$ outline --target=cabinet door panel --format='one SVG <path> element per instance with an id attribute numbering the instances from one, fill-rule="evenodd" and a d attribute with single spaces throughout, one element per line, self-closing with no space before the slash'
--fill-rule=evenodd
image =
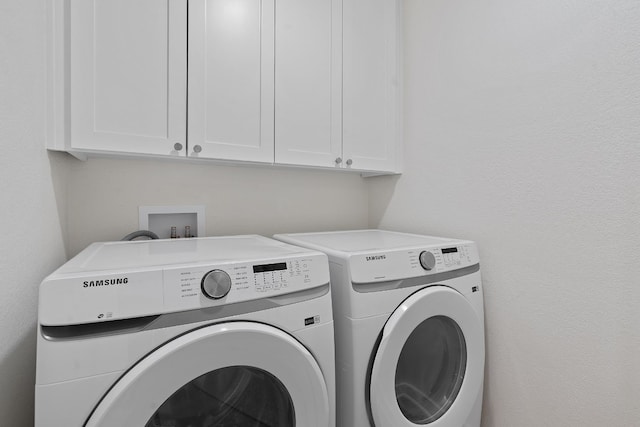
<path id="1" fill-rule="evenodd" d="M 341 44 L 341 2 L 334 0 L 277 0 L 276 9 L 275 49 L 276 53 L 275 70 L 275 103 L 276 162 L 302 165 L 325 166 L 334 166 L 336 158 L 341 156 Z"/>
<path id="2" fill-rule="evenodd" d="M 352 159 L 352 168 L 369 170 L 390 171 L 395 170 L 396 152 L 399 135 L 399 95 L 398 21 L 399 17 L 398 0 L 344 0 L 343 81 L 343 149 L 345 159 Z"/>
<path id="3" fill-rule="evenodd" d="M 174 150 L 174 143 L 186 144 L 186 1 L 163 0 L 71 0 L 71 144 L 73 148 L 82 149 L 170 155 L 184 155 L 185 150 L 178 152 Z"/>
<path id="4" fill-rule="evenodd" d="M 269 162 L 273 162 L 273 0 L 191 0 L 189 9 L 189 156 L 225 159 Z M 193 151 L 197 144 L 203 149 L 198 153 Z"/>

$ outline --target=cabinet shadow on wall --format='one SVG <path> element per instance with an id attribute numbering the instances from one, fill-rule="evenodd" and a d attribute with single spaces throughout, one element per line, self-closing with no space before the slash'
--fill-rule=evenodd
<path id="1" fill-rule="evenodd" d="M 402 175 L 392 175 L 388 176 L 380 176 L 367 178 L 368 180 L 369 204 L 369 228 L 378 228 L 383 220 L 390 203 L 393 197 L 397 183 L 402 179 Z"/>
<path id="2" fill-rule="evenodd" d="M 69 154 L 63 152 L 51 151 L 47 150 L 50 167 L 51 178 L 60 228 L 64 245 L 66 259 L 69 259 L 69 249 L 67 227 L 67 171 L 72 166 L 71 162 L 78 161 Z"/>

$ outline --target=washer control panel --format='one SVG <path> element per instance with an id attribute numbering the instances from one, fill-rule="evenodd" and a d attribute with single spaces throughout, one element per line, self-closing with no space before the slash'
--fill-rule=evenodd
<path id="1" fill-rule="evenodd" d="M 212 308 L 255 300 L 257 304 L 249 304 L 252 310 L 296 301 L 292 293 L 316 289 L 320 293 L 328 290 L 329 270 L 327 255 L 319 251 L 306 249 L 256 235 L 185 239 L 170 239 L 147 241 L 94 243 L 44 280 L 40 287 L 39 323 L 45 326 L 64 326 L 104 322 L 176 312 Z"/>
<path id="2" fill-rule="evenodd" d="M 281 260 L 244 263 L 232 263 L 221 265 L 201 265 L 185 268 L 165 269 L 163 273 L 165 307 L 171 310 L 196 308 L 219 305 L 270 297 L 311 288 L 329 283 L 328 261 L 325 255 L 319 253 L 315 255 L 310 255 Z"/>
<path id="3" fill-rule="evenodd" d="M 469 241 L 457 241 L 449 245 L 401 249 L 351 256 L 351 280 L 355 283 L 369 283 L 401 279 L 435 274 L 467 267 L 478 263 L 479 261 L 476 247 L 474 243 Z"/>

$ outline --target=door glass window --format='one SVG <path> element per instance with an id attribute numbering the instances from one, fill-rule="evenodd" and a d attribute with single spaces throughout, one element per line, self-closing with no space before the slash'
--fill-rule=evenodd
<path id="1" fill-rule="evenodd" d="M 410 335 L 403 347 L 396 367 L 395 384 L 396 398 L 403 415 L 414 424 L 428 424 L 438 419 L 447 411 L 454 401 L 461 387 L 465 373 L 467 356 L 465 339 L 461 329 L 455 321 L 445 316 L 434 316 L 422 322 Z"/>
<path id="2" fill-rule="evenodd" d="M 223 426 L 246 427 L 295 427 L 295 415 L 291 396 L 281 382 L 268 372 L 254 367 L 244 366 L 233 366 L 212 371 L 197 378 L 186 384 L 178 390 L 163 403 L 148 421 L 145 427 L 206 427 Z"/>

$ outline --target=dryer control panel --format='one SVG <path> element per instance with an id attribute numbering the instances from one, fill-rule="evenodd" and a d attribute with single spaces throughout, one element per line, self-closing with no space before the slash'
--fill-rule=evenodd
<path id="1" fill-rule="evenodd" d="M 355 254 L 351 256 L 351 282 L 356 283 L 370 283 L 424 276 L 460 269 L 479 263 L 477 248 L 475 244 L 469 241 L 458 241 L 449 245 L 429 246 L 376 252 L 364 254 Z"/>
<path id="2" fill-rule="evenodd" d="M 422 268 L 426 270 L 446 271 L 449 269 L 471 264 L 471 255 L 469 247 L 466 245 L 457 245 L 453 246 L 431 249 L 427 249 L 421 252 L 418 259 Z"/>

